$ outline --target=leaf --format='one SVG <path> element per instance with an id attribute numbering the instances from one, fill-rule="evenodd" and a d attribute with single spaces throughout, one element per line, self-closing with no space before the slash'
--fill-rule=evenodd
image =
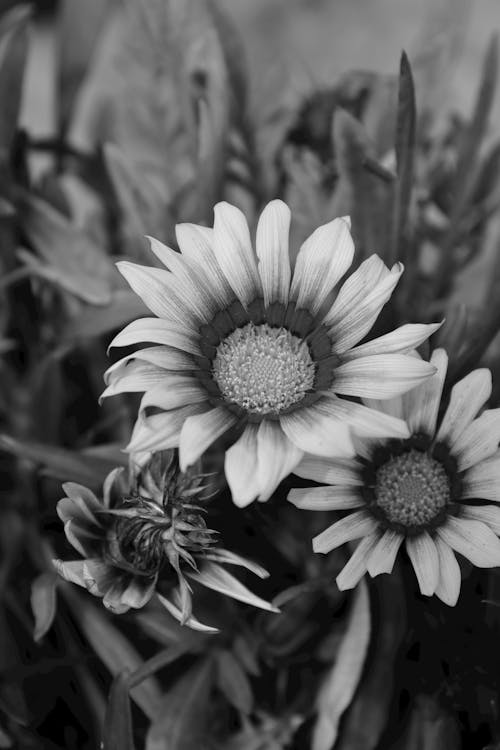
<path id="1" fill-rule="evenodd" d="M 136 750 L 133 739 L 131 711 L 127 678 L 127 672 L 121 672 L 113 681 L 110 692 L 105 716 L 102 749 L 105 750 Z"/>
<path id="2" fill-rule="evenodd" d="M 336 742 L 340 718 L 350 703 L 359 684 L 370 639 L 371 623 L 368 590 L 365 582 L 361 581 L 355 590 L 346 630 L 335 661 L 320 690 L 317 701 L 317 718 L 313 733 L 312 750 L 331 750 Z"/>
<path id="3" fill-rule="evenodd" d="M 69 586 L 65 585 L 60 587 L 71 608 L 79 627 L 95 652 L 109 670 L 114 677 L 126 669 L 132 672 L 140 668 L 143 664 L 143 659 L 129 641 L 112 623 L 109 616 L 85 596 L 81 596 Z M 149 677 L 130 691 L 131 696 L 137 704 L 151 720 L 155 716 L 161 697 L 159 686 L 154 677 Z"/>
<path id="4" fill-rule="evenodd" d="M 20 201 L 19 210 L 24 229 L 33 246 L 40 254 L 47 265 L 50 276 L 66 290 L 86 302 L 96 305 L 104 305 L 110 303 L 112 280 L 117 271 L 107 256 L 105 250 L 99 247 L 78 227 L 48 204 L 40 199 L 25 194 Z"/>
<path id="5" fill-rule="evenodd" d="M 239 711 L 245 714 L 249 714 L 253 711 L 254 700 L 252 688 L 248 678 L 246 674 L 231 652 L 227 650 L 219 650 L 215 653 L 217 668 L 217 685 L 224 695 L 227 701 Z"/>
<path id="6" fill-rule="evenodd" d="M 84 485 L 92 489 L 100 489 L 104 480 L 110 471 L 117 466 L 115 461 L 59 447 L 28 441 L 24 442 L 4 434 L 0 434 L 0 448 L 22 459 L 26 459 L 41 465 L 46 474 L 62 481 L 73 481 Z"/>
<path id="7" fill-rule="evenodd" d="M 209 659 L 205 659 L 189 670 L 184 675 L 162 698 L 158 711 L 150 726 L 146 739 L 145 750 L 200 750 L 206 735 L 205 720 L 213 677 L 213 664 Z"/>
<path id="8" fill-rule="evenodd" d="M 204 586 L 243 602 L 269 611 L 279 613 L 278 609 L 268 602 L 258 597 L 249 590 L 237 579 L 231 574 L 219 565 L 210 561 L 206 561 L 201 564 L 198 571 L 188 571 L 186 575 Z"/>
<path id="9" fill-rule="evenodd" d="M 57 575 L 52 572 L 44 572 L 34 579 L 31 586 L 31 605 L 33 613 L 35 619 L 34 640 L 39 642 L 51 627 L 56 611 L 56 590 L 58 579 Z"/>
<path id="10" fill-rule="evenodd" d="M 405 261 L 405 251 L 408 246 L 404 241 L 405 236 L 412 190 L 416 132 L 416 113 L 415 92 L 411 67 L 407 55 L 403 52 L 401 57 L 395 151 L 396 149 L 397 181 L 395 187 L 391 251 L 387 263 L 391 265 L 398 260 Z"/>
<path id="11" fill-rule="evenodd" d="M 28 25 L 31 14 L 30 6 L 22 4 L 11 10 L 1 21 L 0 34 L 0 100 L 2 104 L 2 112 L 0 118 L 0 155 L 4 158 L 8 158 L 11 152 L 14 136 L 17 130 L 21 99 L 24 73 L 26 63 L 28 46 Z"/>
<path id="12" fill-rule="evenodd" d="M 133 320 L 150 314 L 140 297 L 132 291 L 119 289 L 112 292 L 109 304 L 102 306 L 88 306 L 83 308 L 78 316 L 67 321 L 62 333 L 61 345 L 76 344 L 82 340 L 108 334 L 115 330 L 123 327 Z"/>

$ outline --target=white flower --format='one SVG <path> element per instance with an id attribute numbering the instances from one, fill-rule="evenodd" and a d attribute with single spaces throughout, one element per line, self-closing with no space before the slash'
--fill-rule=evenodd
<path id="1" fill-rule="evenodd" d="M 293 470 L 305 452 L 353 456 L 351 428 L 364 435 L 407 437 L 407 428 L 400 420 L 339 396 L 389 398 L 409 390 L 434 372 L 433 366 L 405 354 L 434 332 L 438 325 L 407 325 L 361 346 L 354 346 L 367 334 L 394 289 L 403 270 L 399 263 L 390 270 L 376 254 L 370 257 L 342 284 L 332 305 L 332 292 L 352 264 L 354 251 L 348 220 L 337 219 L 319 228 L 302 244 L 292 273 L 288 249 L 290 210 L 278 199 L 265 207 L 258 224 L 254 254 L 247 222 L 240 210 L 224 202 L 214 206 L 214 229 L 188 224 L 176 226 L 181 255 L 152 239 L 152 250 L 168 270 L 146 267 L 127 262 L 119 263 L 120 271 L 156 317 L 137 320 L 126 327 L 110 346 L 130 346 L 146 341 L 156 346 L 140 349 L 109 368 L 105 396 L 128 391 L 145 391 L 129 451 L 153 451 L 179 446 L 182 469 L 194 462 L 213 442 L 230 431 L 232 443 L 225 456 L 225 471 L 235 502 L 241 506 L 270 497 L 281 480 Z"/>
<path id="2" fill-rule="evenodd" d="M 288 499 L 300 508 L 314 510 L 353 510 L 313 539 L 314 551 L 325 553 L 349 541 L 361 539 L 354 553 L 337 578 L 339 589 L 353 588 L 367 571 L 372 576 L 392 571 L 400 546 L 404 542 L 423 595 L 435 595 L 452 607 L 457 601 L 462 581 L 455 551 L 467 558 L 477 567 L 492 567 L 500 565 L 500 506 L 482 504 L 486 501 L 500 502 L 500 409 L 487 410 L 475 417 L 491 395 L 491 375 L 488 369 L 477 369 L 453 386 L 448 406 L 440 423 L 438 417 L 448 360 L 444 350 L 436 349 L 431 360 L 438 370 L 434 376 L 404 396 L 384 401 L 367 401 L 369 405 L 385 413 L 405 420 L 411 437 L 401 440 L 360 441 L 356 457 L 348 461 L 307 456 L 295 471 L 300 476 L 324 482 L 326 486 L 292 490 Z"/>

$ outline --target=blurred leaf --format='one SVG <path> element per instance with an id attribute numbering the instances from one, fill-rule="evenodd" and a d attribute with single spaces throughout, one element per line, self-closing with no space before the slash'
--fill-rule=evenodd
<path id="1" fill-rule="evenodd" d="M 0 709 L 16 723 L 24 726 L 28 725 L 30 719 L 30 715 L 23 690 L 17 682 L 0 680 Z M 14 668 L 21 665 L 22 663 L 16 638 L 13 633 L 4 611 L 3 607 L 0 607 L 0 672 Z"/>
<path id="2" fill-rule="evenodd" d="M 375 251 L 382 255 L 389 244 L 389 218 L 388 207 L 389 191 L 384 181 L 367 169 L 367 163 L 375 160 L 362 125 L 353 117 L 345 111 L 339 108 L 335 114 L 333 124 L 334 147 L 337 158 L 339 177 L 334 197 L 335 205 L 333 215 L 350 214 L 352 221 L 352 230 L 359 262 Z"/>
<path id="3" fill-rule="evenodd" d="M 4 434 L 0 434 L 0 448 L 22 459 L 29 460 L 41 465 L 44 469 L 45 473 L 62 481 L 73 481 L 94 489 L 100 489 L 104 480 L 109 472 L 116 467 L 116 462 L 108 459 L 89 455 L 56 446 L 52 446 L 40 443 L 19 441 L 14 438 Z M 126 461 L 125 456 L 123 460 L 124 466 Z"/>
<path id="4" fill-rule="evenodd" d="M 453 718 L 442 709 L 434 698 L 424 695 L 419 695 L 414 699 L 409 728 L 403 740 L 397 744 L 394 750 L 459 750 L 462 745 L 457 725 Z"/>
<path id="5" fill-rule="evenodd" d="M 33 613 L 35 619 L 34 640 L 39 642 L 51 627 L 56 611 L 56 589 L 58 581 L 58 576 L 52 572 L 44 572 L 35 578 L 31 585 L 31 605 Z"/>
<path id="6" fill-rule="evenodd" d="M 407 55 L 403 52 L 401 57 L 395 151 L 396 149 L 397 180 L 395 185 L 394 206 L 391 249 L 389 260 L 389 266 L 397 260 L 405 261 L 405 249 L 408 245 L 404 241 L 407 225 L 412 189 L 416 131 L 416 109 L 414 85 L 411 67 Z"/>
<path id="7" fill-rule="evenodd" d="M 68 601 L 79 627 L 98 656 L 107 667 L 113 676 L 120 674 L 126 669 L 132 672 L 142 666 L 143 660 L 131 643 L 112 623 L 109 616 L 104 613 L 101 608 L 88 598 L 72 590 L 70 586 L 62 585 L 61 590 Z M 156 715 L 161 697 L 159 686 L 154 677 L 149 677 L 130 691 L 131 696 L 148 718 L 153 719 Z"/>
<path id="8" fill-rule="evenodd" d="M 67 321 L 62 333 L 62 344 L 77 344 L 83 339 L 100 336 L 121 328 L 133 320 L 150 314 L 140 297 L 132 291 L 124 289 L 112 291 L 109 304 L 97 307 L 91 306 L 84 307 L 78 316 Z"/>
<path id="9" fill-rule="evenodd" d="M 401 577 L 395 571 L 389 576 L 379 576 L 374 583 L 374 614 L 373 619 L 377 626 L 362 680 L 355 698 L 344 720 L 340 739 L 336 748 L 340 750 L 372 750 L 378 746 L 381 735 L 387 721 L 388 713 L 393 697 L 392 690 L 396 672 L 395 661 L 401 641 L 405 633 L 405 613 L 404 608 L 405 594 Z M 393 605 L 397 600 L 398 606 Z"/>
<path id="10" fill-rule="evenodd" d="M 22 4 L 13 9 L 1 19 L 0 34 L 0 100 L 2 104 L 2 112 L 0 118 L 0 156 L 5 159 L 9 158 L 15 133 L 17 129 L 22 91 L 23 80 L 28 48 L 28 26 L 31 13 L 31 6 Z"/>
<path id="11" fill-rule="evenodd" d="M 177 644 L 188 647 L 190 651 L 195 652 L 203 648 L 204 641 L 200 633 L 181 625 L 169 614 L 162 608 L 156 611 L 153 608 L 155 602 L 151 602 L 151 606 L 145 611 L 138 612 L 135 616 L 136 621 L 145 632 L 158 643 L 168 647 Z"/>
<path id="12" fill-rule="evenodd" d="M 359 684 L 370 639 L 371 622 L 368 589 L 363 579 L 355 590 L 346 630 L 339 648 L 336 659 L 319 692 L 317 702 L 317 718 L 313 733 L 312 750 L 331 750 L 337 740 L 339 723 L 342 715 L 351 702 Z"/>
<path id="13" fill-rule="evenodd" d="M 105 250 L 95 245 L 85 232 L 73 224 L 65 217 L 54 209 L 47 203 L 37 198 L 25 194 L 20 202 L 20 214 L 24 229 L 34 247 L 48 265 L 52 277 L 65 289 L 84 301 L 96 305 L 107 305 L 111 298 L 112 277 L 117 272 L 111 261 L 107 256 Z"/>
<path id="14" fill-rule="evenodd" d="M 146 678 L 167 666 L 168 666 L 191 650 L 187 644 L 167 648 L 159 652 L 146 661 L 135 671 L 128 675 L 127 682 L 129 688 L 139 684 Z"/>
<path id="15" fill-rule="evenodd" d="M 163 697 L 157 713 L 147 733 L 145 750 L 200 750 L 206 735 L 205 721 L 209 702 L 209 696 L 213 678 L 213 664 L 209 659 L 205 659 L 185 673 Z"/>
<path id="16" fill-rule="evenodd" d="M 239 711 L 245 714 L 250 714 L 253 709 L 254 698 L 251 685 L 246 674 L 231 652 L 227 650 L 218 650 L 215 655 L 216 659 L 217 669 L 216 675 L 217 685 L 224 695 L 227 701 Z"/>
<path id="17" fill-rule="evenodd" d="M 125 671 L 116 676 L 112 684 L 109 696 L 104 724 L 103 741 L 102 746 L 103 750 L 136 750 L 133 739 L 131 711 L 127 679 L 128 675 Z"/>

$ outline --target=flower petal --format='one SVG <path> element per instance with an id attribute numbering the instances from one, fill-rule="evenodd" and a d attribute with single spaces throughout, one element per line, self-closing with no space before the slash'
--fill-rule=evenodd
<path id="1" fill-rule="evenodd" d="M 83 572 L 84 560 L 67 561 L 63 561 L 59 559 L 54 559 L 52 562 L 58 574 L 67 581 L 74 583 L 86 589 L 86 585 Z"/>
<path id="2" fill-rule="evenodd" d="M 488 505 L 480 506 L 475 506 L 463 505 L 461 508 L 461 518 L 479 521 L 489 526 L 496 535 L 500 535 L 500 508 L 497 506 Z"/>
<path id="3" fill-rule="evenodd" d="M 148 390 L 144 395 L 141 401 L 139 409 L 140 417 L 148 407 L 155 407 L 167 411 L 191 404 L 207 402 L 207 392 L 195 378 L 183 377 L 164 372 L 165 377 L 162 382 L 155 387 Z"/>
<path id="4" fill-rule="evenodd" d="M 437 349 L 432 353 L 430 364 L 436 368 L 436 372 L 416 388 L 405 394 L 403 400 L 403 412 L 412 433 L 420 432 L 430 436 L 434 436 L 436 429 L 438 415 L 444 383 L 446 377 L 448 362 L 448 357 L 444 349 Z"/>
<path id="5" fill-rule="evenodd" d="M 362 357 L 379 354 L 408 353 L 426 340 L 436 331 L 441 327 L 442 323 L 436 323 L 434 324 L 406 324 L 398 328 L 393 331 L 347 351 L 343 355 L 343 361 L 348 361 Z"/>
<path id="6" fill-rule="evenodd" d="M 468 499 L 473 498 L 500 502 L 500 451 L 498 451 L 491 457 L 484 460 L 468 469 L 463 476 L 462 485 L 462 499 Z"/>
<path id="7" fill-rule="evenodd" d="M 127 392 L 143 392 L 162 384 L 167 376 L 167 372 L 163 369 L 145 362 L 131 360 L 125 367 L 106 372 L 105 377 L 109 383 L 107 387 L 100 396 L 100 401 L 108 397 Z"/>
<path id="8" fill-rule="evenodd" d="M 318 553 L 327 553 L 347 542 L 353 540 L 375 533 L 379 527 L 378 523 L 370 513 L 365 510 L 360 510 L 350 514 L 333 524 L 313 539 L 313 550 Z"/>
<path id="9" fill-rule="evenodd" d="M 259 493 L 259 488 L 257 480 L 257 426 L 249 424 L 240 437 L 225 453 L 225 475 L 232 494 L 233 502 L 239 507 L 245 507 L 256 499 Z"/>
<path id="10" fill-rule="evenodd" d="M 183 324 L 188 320 L 194 329 L 199 321 L 206 323 L 213 319 L 213 311 L 203 304 L 199 294 L 193 293 L 192 285 L 188 285 L 183 279 L 167 271 L 157 268 L 135 264 L 128 261 L 120 261 L 116 265 L 131 287 L 153 313 L 161 318 Z"/>
<path id="11" fill-rule="evenodd" d="M 460 567 L 452 550 L 449 545 L 442 541 L 443 540 L 437 535 L 434 540 L 438 552 L 439 560 L 439 567 L 440 575 L 438 585 L 435 591 L 436 596 L 449 606 L 455 606 L 459 595 L 461 584 L 461 576 Z"/>
<path id="12" fill-rule="evenodd" d="M 179 460 L 181 471 L 184 471 L 198 459 L 211 444 L 237 422 L 237 417 L 222 405 L 208 411 L 187 418 L 181 430 L 179 445 Z"/>
<path id="13" fill-rule="evenodd" d="M 280 423 L 285 434 L 300 450 L 317 455 L 329 457 L 335 456 L 344 457 L 354 457 L 354 452 L 350 429 L 348 425 L 332 418 L 325 407 L 318 402 L 312 405 L 281 416 Z"/>
<path id="14" fill-rule="evenodd" d="M 257 480 L 259 484 L 259 495 L 258 500 L 262 502 L 268 500 L 281 482 L 296 467 L 303 455 L 303 451 L 288 439 L 281 428 L 279 423 L 264 419 L 259 426 L 257 436 Z"/>
<path id="15" fill-rule="evenodd" d="M 450 516 L 444 525 L 437 529 L 438 536 L 453 549 L 468 559 L 477 567 L 494 567 L 500 565 L 500 540 L 491 529 L 484 523 L 463 518 L 457 518 Z"/>
<path id="16" fill-rule="evenodd" d="M 433 595 L 439 582 L 439 559 L 437 549 L 435 544 L 428 532 L 424 531 L 416 536 L 406 538 L 406 548 L 418 581 L 421 593 L 428 596 Z"/>
<path id="17" fill-rule="evenodd" d="M 195 370 L 196 366 L 192 357 L 184 352 L 169 346 L 155 346 L 141 349 L 124 357 L 116 362 L 106 371 L 105 378 L 105 382 L 109 383 L 111 376 L 118 372 L 122 375 L 129 363 L 135 360 L 139 360 L 169 371 L 176 371 Z"/>
<path id="18" fill-rule="evenodd" d="M 426 378 L 434 374 L 435 369 L 431 364 L 407 355 L 392 354 L 394 355 L 376 355 L 362 358 L 342 364 L 335 369 L 332 390 L 339 394 L 369 398 L 390 398 L 407 391 L 419 384 Z"/>
<path id="19" fill-rule="evenodd" d="M 354 588 L 365 574 L 367 569 L 367 563 L 371 553 L 379 541 L 380 535 L 378 532 L 370 535 L 362 539 L 357 546 L 347 563 L 337 577 L 336 582 L 338 587 L 341 591 Z"/>
<path id="20" fill-rule="evenodd" d="M 383 534 L 372 551 L 368 559 L 367 566 L 367 570 L 372 577 L 385 573 L 390 574 L 393 569 L 397 554 L 405 536 L 393 530 L 388 529 Z"/>
<path id="21" fill-rule="evenodd" d="M 273 200 L 265 207 L 260 216 L 256 234 L 256 250 L 259 261 L 258 268 L 262 284 L 265 306 L 275 302 L 287 303 L 289 292 L 291 275 L 288 242 L 291 216 L 290 209 L 282 200 Z"/>
<path id="22" fill-rule="evenodd" d="M 500 408 L 485 411 L 466 428 L 455 442 L 453 448 L 453 456 L 457 459 L 458 471 L 464 471 L 474 465 L 494 455 L 498 448 L 500 440 Z"/>
<path id="23" fill-rule="evenodd" d="M 247 222 L 242 212 L 237 208 L 225 202 L 221 202 L 214 207 L 214 251 L 218 264 L 236 295 L 246 308 L 255 298 L 262 296 L 262 290 L 257 268 L 256 258 L 253 251 Z"/>
<path id="24" fill-rule="evenodd" d="M 362 464 L 355 460 L 343 459 L 330 459 L 307 454 L 293 471 L 293 473 L 300 477 L 327 484 L 363 485 L 364 481 L 362 477 L 362 472 L 363 468 Z"/>
<path id="25" fill-rule="evenodd" d="M 217 628 L 203 624 L 192 615 L 188 619 L 184 621 L 184 617 L 181 609 L 175 604 L 166 598 L 159 594 L 157 594 L 159 601 L 176 620 L 196 631 L 209 633 L 214 633 L 219 632 Z"/>
<path id="26" fill-rule="evenodd" d="M 121 603 L 128 608 L 133 608 L 138 609 L 144 607 L 154 594 L 156 582 L 156 578 L 151 579 L 149 578 L 136 576 L 131 578 L 130 583 L 123 592 L 121 596 Z"/>
<path id="27" fill-rule="evenodd" d="M 180 408 L 138 419 L 135 424 L 130 441 L 126 449 L 129 452 L 133 453 L 153 450 L 157 451 L 179 446 L 180 435 L 182 427 L 187 418 L 206 410 L 199 404 L 190 404 Z"/>
<path id="28" fill-rule="evenodd" d="M 109 348 L 129 346 L 145 342 L 167 345 L 195 355 L 201 355 L 199 344 L 199 335 L 193 332 L 186 326 L 172 324 L 164 320 L 156 318 L 141 318 L 127 325 L 109 344 Z"/>
<path id="29" fill-rule="evenodd" d="M 296 488 L 291 490 L 288 495 L 287 499 L 299 509 L 312 510 L 341 510 L 358 508 L 365 505 L 360 489 L 355 487 L 335 486 L 328 485 L 319 487 L 307 488 Z"/>
<path id="30" fill-rule="evenodd" d="M 329 333 L 334 341 L 334 348 L 337 353 L 345 352 L 361 340 L 373 326 L 382 308 L 389 299 L 403 271 L 403 266 L 397 263 L 390 271 L 378 256 L 373 255 L 361 264 L 357 270 L 344 282 L 331 309 L 324 319 L 324 324 L 329 327 Z"/>
<path id="31" fill-rule="evenodd" d="M 335 286 L 352 264 L 354 253 L 354 246 L 347 221 L 341 217 L 317 228 L 301 247 L 297 256 L 290 293 L 291 298 L 295 300 L 297 308 L 305 308 L 314 315 L 318 312 Z"/>
<path id="32" fill-rule="evenodd" d="M 222 309 L 232 302 L 235 296 L 227 280 L 217 262 L 214 251 L 214 229 L 188 223 L 176 224 L 176 237 L 183 256 L 187 258 L 195 268 L 203 269 L 203 273 L 207 279 L 207 284 L 210 288 L 211 293 Z"/>
<path id="33" fill-rule="evenodd" d="M 461 380 L 452 388 L 450 401 L 437 435 L 437 441 L 447 443 L 452 447 L 491 395 L 492 385 L 491 373 L 487 368 L 481 368 L 473 371 Z"/>
<path id="34" fill-rule="evenodd" d="M 366 438 L 408 438 L 410 434 L 406 422 L 380 411 L 372 409 L 364 405 L 348 401 L 329 394 L 321 403 L 328 412 L 332 419 L 347 423 L 352 429 L 357 437 Z"/>
<path id="35" fill-rule="evenodd" d="M 211 589 L 248 604 L 271 612 L 279 613 L 280 610 L 268 602 L 254 594 L 247 588 L 236 578 L 221 566 L 210 561 L 205 561 L 200 566 L 198 571 L 190 571 L 186 573 L 188 577 Z"/>

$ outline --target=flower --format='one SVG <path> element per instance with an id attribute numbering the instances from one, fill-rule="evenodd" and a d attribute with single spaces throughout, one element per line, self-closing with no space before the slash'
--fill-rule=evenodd
<path id="1" fill-rule="evenodd" d="M 393 397 L 415 386 L 435 371 L 430 364 L 405 355 L 437 329 L 438 325 L 407 325 L 361 346 L 355 346 L 370 330 L 404 270 L 399 263 L 390 270 L 376 254 L 370 257 L 343 283 L 332 305 L 331 292 L 352 264 L 354 251 L 348 220 L 340 218 L 318 228 L 301 246 L 292 274 L 287 245 L 291 211 L 279 199 L 267 204 L 258 222 L 254 255 L 247 221 L 239 209 L 224 202 L 214 206 L 214 229 L 182 223 L 176 229 L 181 255 L 151 238 L 151 249 L 169 270 L 145 267 L 128 262 L 118 263 L 120 271 L 156 317 L 133 321 L 112 341 L 111 346 L 132 346 L 144 341 L 156 344 L 124 357 L 107 370 L 104 397 L 127 391 L 144 392 L 129 451 L 157 450 L 179 446 L 181 468 L 189 466 L 218 438 L 233 430 L 232 444 L 225 454 L 225 472 L 235 503 L 243 507 L 255 499 L 268 500 L 279 483 L 297 465 L 305 452 L 353 456 L 351 429 L 376 437 L 407 437 L 406 427 L 399 419 L 338 396 Z"/>
<path id="2" fill-rule="evenodd" d="M 336 580 L 340 589 L 353 588 L 367 571 L 372 576 L 392 571 L 398 551 L 404 540 L 422 595 L 435 595 L 448 605 L 454 606 L 459 596 L 461 577 L 455 551 L 478 567 L 500 566 L 500 508 L 483 501 L 500 502 L 500 409 L 485 410 L 480 416 L 476 416 L 491 395 L 491 375 L 488 369 L 476 369 L 454 385 L 443 419 L 438 418 L 448 359 L 444 349 L 436 349 L 430 360 L 438 369 L 433 377 L 401 398 L 369 402 L 372 407 L 405 419 L 411 436 L 403 440 L 359 441 L 357 456 L 351 460 L 331 460 L 312 456 L 306 457 L 295 471 L 299 476 L 324 482 L 325 486 L 291 490 L 289 500 L 300 508 L 314 510 L 345 510 L 352 511 L 314 538 L 313 547 L 316 552 L 326 553 L 349 541 L 362 539 Z"/>
<path id="3" fill-rule="evenodd" d="M 256 596 L 222 567 L 225 563 L 242 566 L 264 579 L 268 574 L 261 567 L 215 544 L 216 532 L 207 528 L 204 516 L 208 493 L 203 481 L 205 476 L 194 472 L 180 473 L 175 452 L 169 451 L 155 455 L 145 467 L 126 481 L 122 469 L 115 469 L 104 482 L 102 501 L 87 487 L 69 482 L 63 485 L 66 495 L 57 505 L 57 513 L 64 523 L 66 538 L 84 559 L 71 561 L 54 560 L 55 568 L 66 579 L 87 589 L 93 594 L 103 598 L 104 605 L 115 613 L 122 613 L 131 608 L 143 608 L 155 593 L 169 612 L 181 622 L 199 630 L 214 630 L 195 619 L 192 614 L 192 593 L 188 579 L 260 608 L 278 612 L 272 605 Z"/>

